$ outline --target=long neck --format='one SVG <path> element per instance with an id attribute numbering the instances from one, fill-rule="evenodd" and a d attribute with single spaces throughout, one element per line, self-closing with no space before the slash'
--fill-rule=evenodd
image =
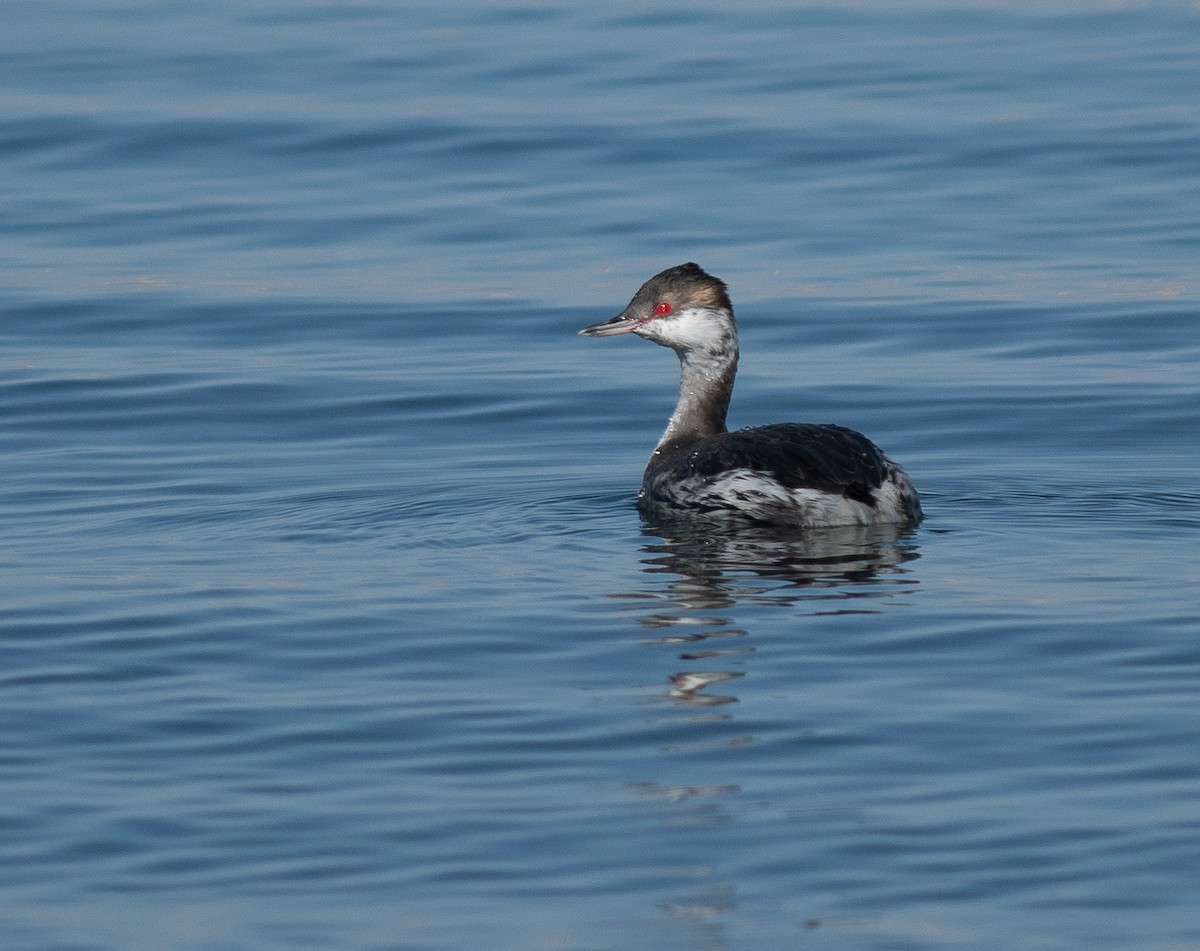
<path id="1" fill-rule="evenodd" d="M 658 459 L 706 437 L 726 432 L 726 418 L 737 368 L 738 351 L 735 341 L 732 348 L 718 353 L 707 351 L 679 351 L 681 367 L 680 389 L 677 404 L 666 429 L 651 457 L 651 466 Z"/>

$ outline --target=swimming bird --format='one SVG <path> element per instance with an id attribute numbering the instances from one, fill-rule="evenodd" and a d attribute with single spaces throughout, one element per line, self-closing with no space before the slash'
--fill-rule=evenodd
<path id="1" fill-rule="evenodd" d="M 637 504 L 647 516 L 693 516 L 713 520 L 800 527 L 914 523 L 923 517 L 919 498 L 906 473 L 863 434 L 835 424 L 781 423 L 728 432 L 726 420 L 739 358 L 738 332 L 726 284 L 691 262 L 667 269 L 646 281 L 619 315 L 581 330 L 582 336 L 605 337 L 631 333 L 677 352 L 681 369 L 678 403 L 644 471 Z"/>

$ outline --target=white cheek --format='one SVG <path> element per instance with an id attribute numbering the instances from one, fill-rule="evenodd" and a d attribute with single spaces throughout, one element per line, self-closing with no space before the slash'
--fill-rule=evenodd
<path id="1" fill-rule="evenodd" d="M 686 349 L 723 349 L 729 345 L 729 326 L 728 319 L 709 310 L 690 308 L 681 311 L 672 317 L 662 318 L 653 323 L 655 337 L 667 346 Z"/>

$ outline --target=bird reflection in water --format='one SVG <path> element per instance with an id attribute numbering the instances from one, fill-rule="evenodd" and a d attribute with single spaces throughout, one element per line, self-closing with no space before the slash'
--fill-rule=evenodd
<path id="1" fill-rule="evenodd" d="M 783 603 L 830 597 L 889 597 L 896 587 L 916 585 L 901 566 L 919 557 L 911 528 L 893 525 L 849 526 L 802 530 L 766 526 L 747 528 L 726 534 L 704 526 L 682 522 L 648 523 L 643 530 L 646 573 L 671 573 L 679 578 L 670 587 L 682 606 L 690 608 L 726 607 L 748 597 L 760 600 L 765 596 Z"/>
<path id="2" fill-rule="evenodd" d="M 654 643 L 685 647 L 678 659 L 687 661 L 712 660 L 751 653 L 746 630 L 731 625 L 728 617 L 692 613 L 728 609 L 747 602 L 806 607 L 809 613 L 871 613 L 871 600 L 887 598 L 918 583 L 903 566 L 919 557 L 910 529 L 894 525 L 854 526 L 804 530 L 763 527 L 723 533 L 688 522 L 648 524 L 644 529 L 644 571 L 651 576 L 672 575 L 672 580 L 640 595 L 670 603 L 670 610 L 654 610 L 640 620 L 643 627 L 668 629 Z M 742 670 L 685 670 L 670 675 L 667 696 L 678 703 L 709 707 L 736 702 L 736 696 L 712 692 L 705 688 L 744 677 Z"/>
<path id="3" fill-rule="evenodd" d="M 627 784 L 641 796 L 670 804 L 661 821 L 676 834 L 702 834 L 699 830 L 736 823 L 745 809 L 770 810 L 770 803 L 744 804 L 737 758 L 727 759 L 737 748 L 752 747 L 756 739 L 737 724 L 735 686 L 751 670 L 753 617 L 774 616 L 778 607 L 791 617 L 881 612 L 887 609 L 879 600 L 914 591 L 917 581 L 909 564 L 920 556 L 911 529 L 887 525 L 798 530 L 762 527 L 724 533 L 696 523 L 652 523 L 643 527 L 643 588 L 625 596 L 647 604 L 637 623 L 655 634 L 648 643 L 669 650 L 685 667 L 667 675 L 664 700 L 676 711 L 645 722 L 650 729 L 664 731 L 657 750 L 671 758 L 660 762 L 667 775 L 679 768 L 693 780 L 684 784 L 645 779 Z M 738 907 L 738 887 L 700 843 L 694 874 L 677 874 L 679 890 L 660 906 L 669 919 L 707 929 L 695 936 L 709 947 L 726 948 L 721 920 Z M 696 782 L 696 765 L 702 763 L 706 781 Z"/>

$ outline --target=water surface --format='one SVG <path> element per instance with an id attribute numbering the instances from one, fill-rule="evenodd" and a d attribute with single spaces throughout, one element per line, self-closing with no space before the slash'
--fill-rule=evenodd
<path id="1" fill-rule="evenodd" d="M 1200 947 L 1194 884 L 1200 871 L 1200 729 L 1197 250 L 1200 245 L 1200 16 L 1187 4 L 956 5 L 553 6 L 107 2 L 9 5 L 0 53 L 0 277 L 1 547 L 0 946 L 37 951 L 285 949 L 1172 949 Z M 647 276 L 691 259 L 728 281 L 742 326 L 743 362 L 730 422 L 834 421 L 866 431 L 912 473 L 929 517 L 916 530 L 722 534 L 640 521 L 632 495 L 674 399 L 674 357 L 637 339 L 581 340 L 575 330 L 617 312 Z"/>

